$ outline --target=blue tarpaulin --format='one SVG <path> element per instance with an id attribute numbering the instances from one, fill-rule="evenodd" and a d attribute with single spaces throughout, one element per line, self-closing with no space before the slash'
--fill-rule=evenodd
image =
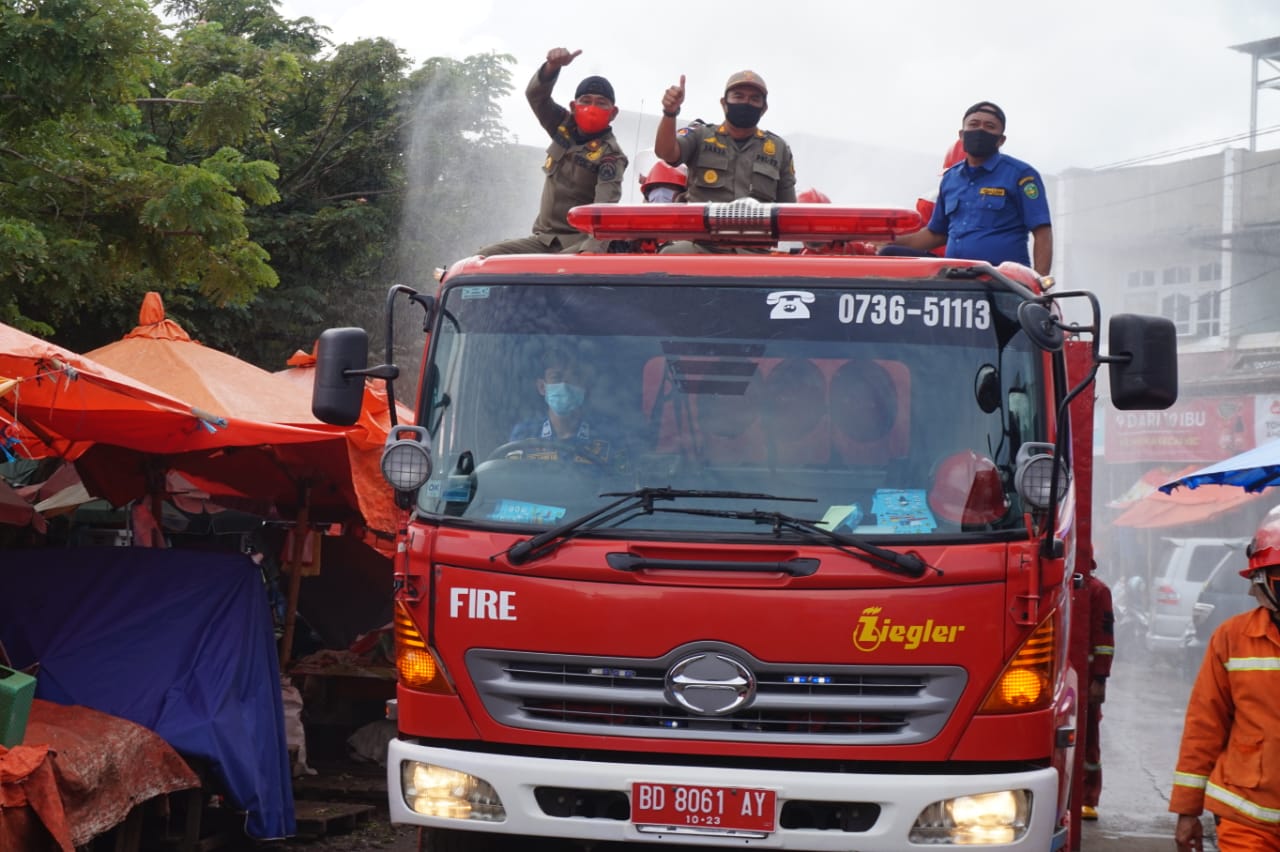
<path id="1" fill-rule="evenodd" d="M 155 731 L 181 754 L 207 760 L 233 805 L 247 812 L 246 833 L 258 839 L 279 838 L 295 834 L 294 806 L 273 626 L 259 569 L 249 558 L 238 554 L 118 547 L 5 551 L 0 559 L 0 636 L 17 668 L 39 661 L 36 696 L 57 703 L 86 706 L 133 721 Z"/>
<path id="2" fill-rule="evenodd" d="M 1216 484 L 1238 486 L 1251 493 L 1256 493 L 1272 486 L 1280 485 L 1280 441 L 1273 441 L 1237 455 L 1182 476 L 1159 487 L 1160 492 L 1169 493 L 1178 486 L 1185 486 L 1193 489 L 1206 484 Z"/>

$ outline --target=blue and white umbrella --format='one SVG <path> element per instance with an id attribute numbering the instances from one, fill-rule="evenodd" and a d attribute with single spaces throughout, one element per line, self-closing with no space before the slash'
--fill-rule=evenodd
<path id="1" fill-rule="evenodd" d="M 1276 440 L 1187 474 L 1160 486 L 1159 490 L 1167 494 L 1180 485 L 1193 489 L 1201 485 L 1218 484 L 1238 486 L 1249 492 L 1259 492 L 1270 486 L 1280 485 L 1280 440 Z"/>

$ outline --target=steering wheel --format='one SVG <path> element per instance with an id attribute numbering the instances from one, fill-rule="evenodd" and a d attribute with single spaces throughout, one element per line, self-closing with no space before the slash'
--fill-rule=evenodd
<path id="1" fill-rule="evenodd" d="M 561 463 L 573 463 L 579 459 L 584 459 L 594 465 L 604 467 L 608 462 L 585 448 L 570 441 L 553 438 L 545 438 L 536 436 L 507 442 L 497 447 L 488 455 L 488 460 L 506 459 L 509 454 L 518 450 L 527 453 L 536 449 L 555 450 Z"/>

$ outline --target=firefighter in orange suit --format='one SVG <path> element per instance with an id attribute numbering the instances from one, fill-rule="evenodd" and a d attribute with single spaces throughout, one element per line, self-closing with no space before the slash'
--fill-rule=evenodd
<path id="1" fill-rule="evenodd" d="M 1280 849 L 1280 656 L 1280 514 L 1271 514 L 1259 527 L 1247 551 L 1249 565 L 1239 573 L 1251 582 L 1250 591 L 1260 606 L 1228 619 L 1214 631 L 1189 699 L 1169 807 L 1178 817 L 1175 833 L 1176 848 L 1182 852 L 1204 850 L 1202 812 L 1207 809 L 1216 817 L 1218 848 L 1224 852 Z"/>
<path id="2" fill-rule="evenodd" d="M 1097 566 L 1095 561 L 1085 584 L 1090 603 L 1089 662 L 1089 688 L 1085 719 L 1083 798 L 1081 819 L 1096 820 L 1102 785 L 1102 772 L 1100 734 L 1100 722 L 1102 718 L 1102 705 L 1106 697 L 1106 686 L 1111 670 L 1114 653 L 1114 615 L 1110 589 L 1096 574 Z"/>

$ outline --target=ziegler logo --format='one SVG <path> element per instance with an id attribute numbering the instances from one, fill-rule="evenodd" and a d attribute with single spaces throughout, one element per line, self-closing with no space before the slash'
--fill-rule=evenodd
<path id="1" fill-rule="evenodd" d="M 881 607 L 873 606 L 864 609 L 852 636 L 852 643 L 858 650 L 867 653 L 874 651 L 885 641 L 902 646 L 903 650 L 914 650 L 927 643 L 944 644 L 954 643 L 959 633 L 965 630 L 965 625 L 952 625 L 936 624 L 932 618 L 922 623 L 908 624 L 896 624 L 889 618 L 880 618 Z"/>

